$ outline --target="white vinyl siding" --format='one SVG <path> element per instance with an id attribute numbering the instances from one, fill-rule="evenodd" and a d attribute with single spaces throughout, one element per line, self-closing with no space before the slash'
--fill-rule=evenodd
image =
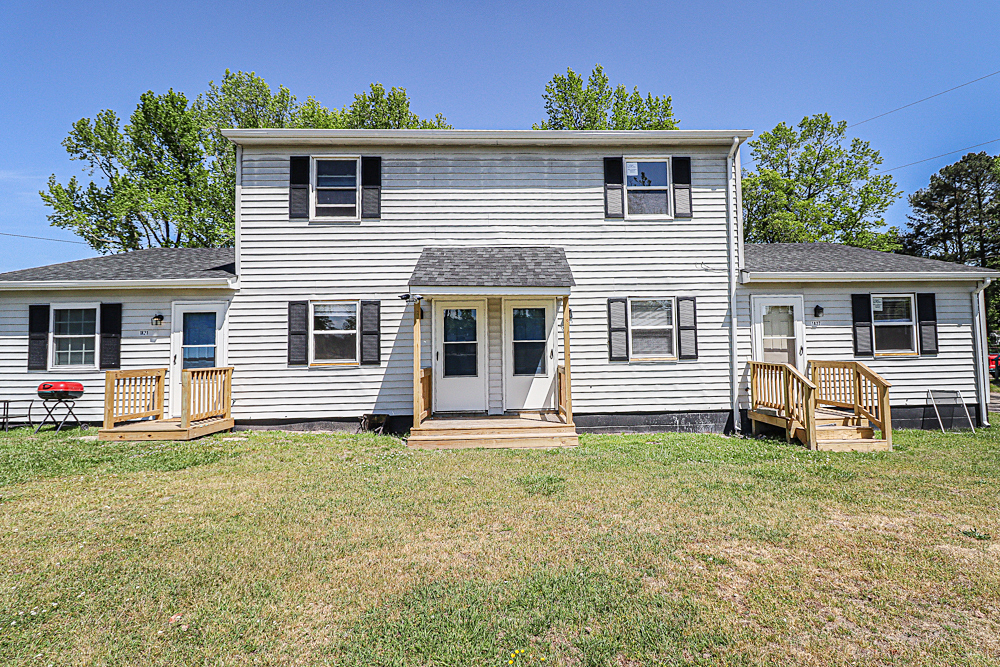
<path id="1" fill-rule="evenodd" d="M 674 153 L 692 156 L 693 218 L 672 220 L 608 220 L 604 218 L 603 163 L 606 149 L 560 148 L 356 149 L 382 155 L 382 216 L 353 226 L 319 226 L 288 220 L 288 156 L 304 154 L 304 146 L 285 151 L 247 146 L 244 152 L 241 221 L 241 288 L 230 311 L 230 360 L 240 371 L 234 379 L 234 415 L 239 419 L 332 417 L 351 418 L 364 413 L 408 414 L 412 408 L 412 310 L 400 299 L 422 247 L 433 245 L 547 245 L 564 247 L 577 284 L 571 293 L 573 401 L 576 413 L 728 410 L 730 406 L 727 314 L 726 147 L 661 147 L 650 151 L 651 156 Z M 382 301 L 382 365 L 347 368 L 287 368 L 287 302 L 325 294 Z M 607 299 L 612 296 L 661 299 L 665 288 L 698 298 L 699 359 L 668 364 L 613 365 L 608 362 Z M 424 366 L 430 365 L 430 308 L 422 321 Z M 491 374 L 490 405 L 494 410 L 502 388 Z"/>
<path id="2" fill-rule="evenodd" d="M 122 303 L 121 369 L 169 368 L 171 360 L 171 304 L 175 299 L 189 302 L 204 299 L 225 300 L 232 292 L 215 290 L 214 297 L 208 295 L 209 290 L 145 291 L 104 290 L 0 293 L 0 396 L 21 399 L 37 399 L 36 391 L 38 384 L 44 380 L 80 381 L 85 387 L 85 394 L 76 401 L 75 412 L 82 420 L 98 422 L 103 419 L 105 373 L 94 365 L 86 368 L 61 367 L 46 371 L 27 371 L 29 305 L 68 303 L 67 297 L 75 298 L 74 303 L 94 303 L 107 302 Z M 160 326 L 153 326 L 150 319 L 159 314 L 165 318 Z M 40 404 L 36 403 L 32 414 L 40 419 Z M 169 391 L 165 391 L 165 402 L 169 411 Z M 49 354 L 51 359 L 52 349 L 50 341 Z"/>
<path id="3" fill-rule="evenodd" d="M 746 408 L 748 373 L 746 363 L 752 356 L 750 321 L 750 295 L 785 294 L 803 294 L 805 310 L 805 350 L 807 359 L 861 361 L 892 384 L 890 395 L 892 405 L 926 405 L 926 389 L 960 390 L 968 403 L 977 401 L 973 348 L 971 283 L 899 283 L 883 282 L 866 284 L 821 284 L 792 286 L 784 285 L 740 285 L 737 295 L 741 381 L 741 407 Z M 897 356 L 855 357 L 853 349 L 851 295 L 862 293 L 893 295 L 926 292 L 935 293 L 938 324 L 939 354 L 931 356 Z M 816 318 L 813 310 L 816 305 L 823 306 L 823 317 Z"/>

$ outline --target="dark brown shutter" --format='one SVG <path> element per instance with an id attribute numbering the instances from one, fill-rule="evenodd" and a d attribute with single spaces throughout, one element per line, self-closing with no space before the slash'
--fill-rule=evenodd
<path id="1" fill-rule="evenodd" d="M 628 337 L 627 298 L 608 298 L 609 361 L 629 361 Z"/>
<path id="2" fill-rule="evenodd" d="M 698 353 L 696 302 L 696 297 L 677 297 L 677 319 L 678 359 L 698 359 Z"/>
<path id="3" fill-rule="evenodd" d="M 917 299 L 917 310 L 919 349 L 920 355 L 935 355 L 939 353 L 935 293 L 921 293 L 916 295 Z"/>
<path id="4" fill-rule="evenodd" d="M 674 202 L 674 217 L 692 217 L 691 182 L 691 157 L 675 157 L 671 159 Z"/>
<path id="5" fill-rule="evenodd" d="M 308 365 L 308 314 L 309 306 L 308 301 L 296 301 L 288 303 L 288 366 L 299 366 Z"/>
<path id="6" fill-rule="evenodd" d="M 48 363 L 48 345 L 50 314 L 50 306 L 46 305 L 29 305 L 29 314 L 28 356 L 27 365 L 28 370 L 46 370 Z"/>
<path id="7" fill-rule="evenodd" d="M 854 351 L 856 356 L 873 356 L 873 332 L 871 304 L 870 294 L 852 294 L 852 301 L 853 332 L 854 340 Z"/>
<path id="8" fill-rule="evenodd" d="M 100 369 L 120 369 L 121 363 L 122 303 L 102 303 L 100 309 Z"/>
<path id="9" fill-rule="evenodd" d="M 361 180 L 362 189 L 361 218 L 380 218 L 381 212 L 380 202 L 381 186 L 381 157 L 361 157 Z"/>
<path id="10" fill-rule="evenodd" d="M 624 183 L 623 162 L 622 157 L 605 157 L 604 162 L 605 204 L 605 214 L 607 218 L 624 218 L 624 196 L 623 187 Z"/>
<path id="11" fill-rule="evenodd" d="M 363 301 L 361 303 L 361 356 L 360 363 L 366 365 L 380 365 L 380 350 L 381 346 L 380 335 L 380 301 Z"/>
<path id="12" fill-rule="evenodd" d="M 289 173 L 289 219 L 309 219 L 310 156 L 292 156 L 290 160 Z"/>

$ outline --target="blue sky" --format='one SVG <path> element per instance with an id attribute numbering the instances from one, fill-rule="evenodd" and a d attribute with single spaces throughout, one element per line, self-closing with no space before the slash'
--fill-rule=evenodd
<path id="1" fill-rule="evenodd" d="M 248 0 L 243 2 L 153 3 L 5 3 L 0 36 L 2 47 L 0 126 L 0 232 L 74 240 L 74 235 L 49 227 L 38 193 L 53 172 L 61 180 L 85 175 L 60 146 L 73 121 L 109 107 L 127 118 L 143 91 L 176 89 L 193 97 L 229 69 L 255 71 L 273 85 L 285 84 L 301 99 L 312 95 L 328 106 L 342 106 L 374 81 L 408 88 L 414 111 L 425 117 L 441 111 L 456 128 L 527 128 L 543 118 L 542 90 L 553 74 L 571 68 L 584 73 L 600 62 L 614 82 L 673 97 L 674 110 L 684 129 L 750 128 L 757 132 L 819 112 L 856 122 L 1000 69 L 1000 40 L 996 39 L 1000 5 L 993 1 L 942 4 L 926 2 L 672 2 L 490 3 L 408 2 L 295 4 Z M 851 130 L 881 151 L 889 168 L 1000 137 L 1000 75 Z M 0 272 L 93 255 L 88 246 L 0 236 Z M 926 184 L 930 174 L 961 155 L 954 155 L 893 172 L 907 194 Z M 908 208 L 904 199 L 888 213 L 888 224 L 904 225 Z M 983 147 L 996 155 L 999 142 Z"/>

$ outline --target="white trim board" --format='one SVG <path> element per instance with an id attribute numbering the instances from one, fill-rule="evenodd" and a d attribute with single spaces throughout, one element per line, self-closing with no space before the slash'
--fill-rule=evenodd
<path id="1" fill-rule="evenodd" d="M 995 273 L 988 270 L 981 272 L 816 272 L 753 272 L 743 270 L 740 275 L 740 282 L 744 284 L 753 283 L 820 282 L 832 283 L 912 281 L 930 282 L 941 281 L 963 281 L 974 282 L 991 277 Z"/>

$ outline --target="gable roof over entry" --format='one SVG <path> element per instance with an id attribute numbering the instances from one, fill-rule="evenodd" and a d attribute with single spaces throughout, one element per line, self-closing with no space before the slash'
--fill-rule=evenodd
<path id="1" fill-rule="evenodd" d="M 451 246 L 424 248 L 409 279 L 410 288 L 435 293 L 469 293 L 499 290 L 506 294 L 529 293 L 542 289 L 550 289 L 552 294 L 567 294 L 575 282 L 563 248 L 542 246 Z"/>

